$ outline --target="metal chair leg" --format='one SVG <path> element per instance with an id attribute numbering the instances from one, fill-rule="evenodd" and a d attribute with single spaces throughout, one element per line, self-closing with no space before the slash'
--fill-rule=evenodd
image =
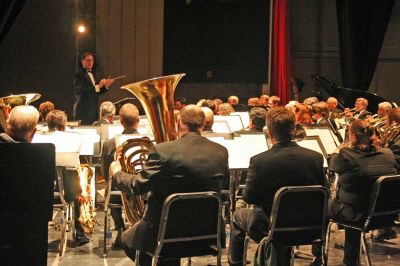
<path id="1" fill-rule="evenodd" d="M 243 258 L 243 266 L 246 266 L 247 260 L 247 253 L 248 245 L 250 238 L 246 235 L 244 242 Z"/>
<path id="2" fill-rule="evenodd" d="M 67 224 L 65 215 L 65 211 L 63 210 L 61 210 L 62 219 L 61 230 L 61 234 L 59 246 L 59 258 L 62 259 L 66 246 L 67 239 L 66 236 L 66 230 Z"/>
<path id="3" fill-rule="evenodd" d="M 365 257 L 367 266 L 371 266 L 371 263 L 369 253 L 367 249 L 366 241 L 365 236 L 365 232 L 361 232 L 361 245 L 364 252 Z"/>
<path id="4" fill-rule="evenodd" d="M 104 216 L 104 230 L 103 253 L 103 257 L 106 258 L 107 256 L 107 242 L 106 244 L 107 239 L 108 223 L 107 224 L 108 220 L 108 209 L 109 208 L 105 207 Z"/>
<path id="5" fill-rule="evenodd" d="M 328 262 L 328 258 L 329 244 L 329 243 L 331 231 L 331 228 L 333 224 L 333 223 L 334 222 L 330 221 L 327 228 L 326 236 L 325 240 L 323 253 L 324 257 L 324 260 L 326 257 L 326 261 L 324 262 L 327 266 Z"/>

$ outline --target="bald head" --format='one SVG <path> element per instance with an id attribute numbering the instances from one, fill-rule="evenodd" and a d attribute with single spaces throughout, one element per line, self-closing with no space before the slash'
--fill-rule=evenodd
<path id="1" fill-rule="evenodd" d="M 123 105 L 120 110 L 119 113 L 121 123 L 125 129 L 132 128 L 137 129 L 139 121 L 139 113 L 138 108 L 134 105 L 129 103 Z"/>
<path id="2" fill-rule="evenodd" d="M 7 123 L 8 127 L 7 128 L 7 132 L 13 139 L 23 140 L 27 142 L 31 142 L 36 131 L 36 126 L 39 119 L 39 112 L 35 107 L 31 106 L 15 106 L 11 111 Z"/>
<path id="3" fill-rule="evenodd" d="M 210 108 L 206 107 L 201 107 L 201 110 L 204 112 L 205 116 L 205 130 L 211 130 L 212 127 L 214 122 L 214 114 L 212 110 Z"/>
<path id="4" fill-rule="evenodd" d="M 205 115 L 201 108 L 195 105 L 187 105 L 181 110 L 180 115 L 180 123 L 182 128 L 182 125 L 184 130 L 185 128 L 190 132 L 201 132 L 202 129 L 205 123 Z"/>

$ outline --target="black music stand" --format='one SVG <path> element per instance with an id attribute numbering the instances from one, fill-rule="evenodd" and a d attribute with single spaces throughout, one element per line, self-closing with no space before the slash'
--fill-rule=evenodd
<path id="1" fill-rule="evenodd" d="M 53 144 L 4 143 L 0 143 L 0 208 L 1 212 L 0 221 L 0 265 L 47 265 L 48 238 L 48 221 L 51 220 L 54 183 L 56 174 L 55 165 L 55 148 Z"/>

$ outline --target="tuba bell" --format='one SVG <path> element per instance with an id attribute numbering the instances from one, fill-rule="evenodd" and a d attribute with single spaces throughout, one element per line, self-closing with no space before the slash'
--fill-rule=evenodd
<path id="1" fill-rule="evenodd" d="M 120 88 L 130 92 L 140 101 L 146 114 L 152 129 L 154 137 L 156 143 L 160 143 L 177 139 L 177 135 L 175 123 L 174 110 L 174 94 L 176 87 L 180 80 L 185 75 L 184 73 L 159 77 L 146 80 L 123 86 Z M 147 156 L 153 145 L 149 138 L 141 138 L 139 139 L 129 140 L 122 144 L 117 150 L 121 155 L 120 160 L 123 171 L 135 174 L 139 172 L 147 160 Z M 144 196 L 132 196 L 122 193 L 122 200 L 126 215 L 131 225 L 135 224 L 143 216 L 144 210 Z"/>

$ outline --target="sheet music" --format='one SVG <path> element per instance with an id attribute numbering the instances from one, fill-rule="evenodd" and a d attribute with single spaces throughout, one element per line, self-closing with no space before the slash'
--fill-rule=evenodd
<path id="1" fill-rule="evenodd" d="M 214 123 L 217 121 L 227 121 L 231 132 L 229 132 L 229 133 L 240 130 L 244 128 L 242 121 L 239 115 L 235 115 L 223 116 L 218 115 L 214 116 Z"/>
<path id="2" fill-rule="evenodd" d="M 325 157 L 317 140 L 304 140 L 297 142 L 298 145 L 305 148 L 315 151 L 319 153 L 323 156 L 324 160 L 323 166 L 326 167 L 328 167 L 327 161 Z"/>
<path id="3" fill-rule="evenodd" d="M 245 128 L 248 128 L 249 126 L 250 119 L 249 114 L 249 112 L 234 112 L 229 115 L 239 115 L 243 124 L 244 129 Z"/>
<path id="4" fill-rule="evenodd" d="M 328 154 L 332 154 L 336 149 L 337 147 L 335 143 L 335 141 L 332 135 L 334 134 L 328 130 L 330 129 L 326 128 L 305 128 L 305 129 L 307 136 L 319 136 L 323 145 L 325 149 Z"/>
<path id="5" fill-rule="evenodd" d="M 209 139 L 222 145 L 227 148 L 229 156 L 229 167 L 232 171 L 232 169 L 247 169 L 249 165 L 250 158 L 260 153 L 264 152 L 268 149 L 266 143 L 265 136 L 263 139 L 259 138 L 236 138 L 233 140 L 228 140 L 216 138 Z"/>
<path id="6" fill-rule="evenodd" d="M 79 157 L 81 146 L 83 139 L 83 135 L 75 133 L 67 132 L 56 131 L 49 134 L 35 134 L 32 143 L 54 143 L 56 150 L 56 166 L 64 166 L 68 168 L 76 168 L 79 164 Z"/>
<path id="7" fill-rule="evenodd" d="M 212 127 L 213 132 L 218 133 L 232 133 L 232 131 L 229 126 L 228 122 L 224 120 L 219 120 L 221 121 L 214 121 L 214 123 Z"/>

